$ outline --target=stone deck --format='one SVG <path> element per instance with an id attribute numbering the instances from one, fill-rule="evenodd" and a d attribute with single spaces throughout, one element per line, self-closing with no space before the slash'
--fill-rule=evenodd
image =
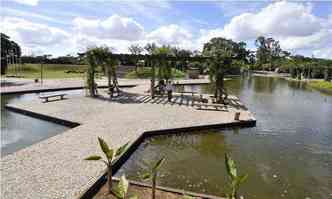
<path id="1" fill-rule="evenodd" d="M 130 98 L 111 102 L 105 99 L 94 99 L 87 97 L 68 96 L 66 100 L 43 103 L 40 100 L 8 105 L 15 108 L 74 122 L 81 125 L 9 155 L 2 158 L 1 163 L 1 194 L 3 198 L 76 198 L 95 182 L 97 178 L 105 169 L 101 162 L 87 162 L 82 159 L 92 154 L 101 154 L 97 141 L 98 136 L 102 137 L 113 147 L 118 147 L 127 142 L 134 142 L 143 132 L 155 130 L 227 123 L 234 122 L 234 111 L 241 111 L 241 120 L 254 120 L 253 116 L 247 110 L 236 110 L 236 108 L 230 108 L 226 111 L 207 111 L 197 110 L 193 107 L 185 104 L 167 103 L 160 98 L 161 103 L 155 103 L 151 98 L 150 102 L 145 102 L 144 98 L 148 98 L 139 92 L 131 93 Z M 143 91 L 145 86 L 128 89 L 126 92 Z"/>

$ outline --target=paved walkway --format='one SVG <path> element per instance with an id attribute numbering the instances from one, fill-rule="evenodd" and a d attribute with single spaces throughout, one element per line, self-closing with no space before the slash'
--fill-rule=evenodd
<path id="1" fill-rule="evenodd" d="M 34 91 L 52 89 L 67 88 L 71 88 L 84 87 L 84 79 L 80 78 L 56 79 L 47 79 L 43 81 L 43 84 L 39 83 L 35 83 L 33 79 L 11 78 L 1 78 L 1 86 L 0 93 L 18 92 L 36 90 Z M 135 85 L 150 84 L 150 79 L 123 79 L 118 79 L 120 86 L 128 86 Z M 206 77 L 205 79 L 198 79 L 178 80 L 174 80 L 175 83 L 184 84 L 196 84 L 209 83 L 209 81 Z M 107 78 L 103 78 L 101 79 L 96 79 L 98 86 L 107 86 Z"/>
<path id="2" fill-rule="evenodd" d="M 234 108 L 227 111 L 205 111 L 197 110 L 191 106 L 154 103 L 145 103 L 139 100 L 135 101 L 127 101 L 123 100 L 113 101 L 102 99 L 95 99 L 87 97 L 77 97 L 69 96 L 70 99 L 41 104 L 40 100 L 9 105 L 10 106 L 57 118 L 82 124 L 81 125 L 9 155 L 1 159 L 1 194 L 3 198 L 76 198 L 95 182 L 104 169 L 104 165 L 99 162 L 93 163 L 82 160 L 92 154 L 101 154 L 97 141 L 98 136 L 102 137 L 113 147 L 118 147 L 127 142 L 133 142 L 145 131 L 174 128 L 234 122 Z M 138 99 L 144 97 L 140 93 L 148 88 L 144 83 L 136 88 L 125 89 Z M 241 120 L 253 120 L 252 114 L 245 110 L 241 110 Z"/>

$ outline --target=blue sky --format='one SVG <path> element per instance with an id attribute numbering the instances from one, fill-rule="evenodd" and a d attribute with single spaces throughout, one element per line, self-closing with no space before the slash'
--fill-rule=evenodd
<path id="1" fill-rule="evenodd" d="M 149 42 L 154 42 L 160 45 L 168 44 L 192 50 L 201 50 L 204 43 L 214 37 L 223 37 L 239 41 L 247 42 L 249 48 L 254 49 L 254 41 L 257 36 L 261 35 L 274 38 L 280 41 L 282 48 L 296 54 L 302 54 L 309 56 L 332 58 L 332 2 L 326 1 L 314 1 L 310 2 L 300 1 L 173 1 L 142 0 L 136 1 L 104 0 L 88 0 L 84 1 L 74 0 L 3 0 L 1 8 L 2 22 L 1 31 L 6 33 L 23 47 L 23 54 L 52 54 L 56 56 L 76 53 L 94 45 L 106 45 L 112 47 L 115 52 L 127 52 L 128 47 L 132 44 L 144 45 Z"/>

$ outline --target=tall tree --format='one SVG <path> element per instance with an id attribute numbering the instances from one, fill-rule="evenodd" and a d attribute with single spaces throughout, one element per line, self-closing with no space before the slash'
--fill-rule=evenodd
<path id="1" fill-rule="evenodd" d="M 215 84 L 215 97 L 218 103 L 224 103 L 224 101 L 227 97 L 227 93 L 224 87 L 224 78 L 225 74 L 229 71 L 232 66 L 234 61 L 241 62 L 245 62 L 247 52 L 245 48 L 245 43 L 243 42 L 237 43 L 231 40 L 223 38 L 212 38 L 209 42 L 204 44 L 203 51 L 203 55 L 211 57 L 209 65 L 210 80 Z"/>
<path id="2" fill-rule="evenodd" d="M 128 48 L 131 53 L 131 54 L 136 55 L 140 55 L 144 50 L 142 47 L 137 44 L 134 44 L 132 45 Z M 137 69 L 138 63 L 137 65 L 138 59 L 136 59 L 134 60 L 135 64 L 135 70 L 137 74 Z"/>
<path id="3" fill-rule="evenodd" d="M 151 55 L 152 55 L 157 48 L 157 45 L 154 43 L 147 43 L 144 48 L 150 56 Z"/>
<path id="4" fill-rule="evenodd" d="M 10 40 L 10 37 L 7 35 L 3 33 L 0 33 L 1 35 L 1 74 L 5 74 L 8 66 L 9 61 L 10 62 L 18 62 L 18 60 L 21 56 L 21 47 L 14 41 Z"/>
<path id="5" fill-rule="evenodd" d="M 276 60 L 277 62 L 280 58 L 283 52 L 280 46 L 280 42 L 272 38 L 266 38 L 262 36 L 260 36 L 255 40 L 255 44 L 257 47 L 256 56 L 257 60 L 257 64 L 261 67 L 265 65 L 263 64 L 268 64 L 271 71 L 272 70 L 275 68 Z"/>

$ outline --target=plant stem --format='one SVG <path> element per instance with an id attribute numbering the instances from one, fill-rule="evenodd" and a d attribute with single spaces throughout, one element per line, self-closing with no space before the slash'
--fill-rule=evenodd
<path id="1" fill-rule="evenodd" d="M 156 183 L 157 173 L 156 171 L 154 174 L 153 172 L 152 183 L 152 199 L 155 199 Z"/>
<path id="2" fill-rule="evenodd" d="M 108 165 L 107 181 L 108 185 L 109 193 L 112 193 L 112 166 L 110 165 Z"/>

